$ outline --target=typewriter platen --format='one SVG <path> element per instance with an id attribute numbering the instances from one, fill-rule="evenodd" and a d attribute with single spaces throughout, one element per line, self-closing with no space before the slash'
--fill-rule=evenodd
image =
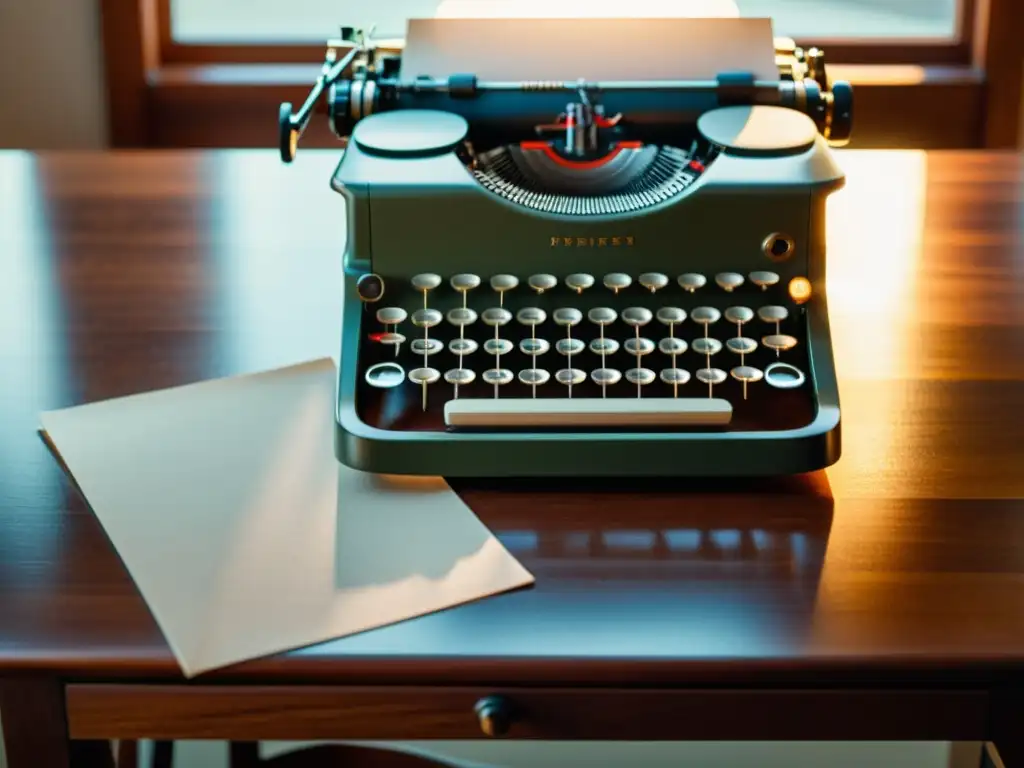
<path id="1" fill-rule="evenodd" d="M 345 151 L 330 184 L 346 201 L 348 223 L 335 451 L 343 464 L 373 472 L 457 476 L 700 476 L 793 474 L 834 464 L 840 454 L 840 410 L 826 305 L 825 200 L 844 183 L 828 145 L 843 144 L 851 132 L 852 94 L 848 84 L 828 81 L 822 53 L 775 40 L 775 78 L 730 70 L 704 80 L 598 81 L 491 81 L 470 73 L 403 73 L 401 49 L 384 50 L 355 30 L 343 30 L 341 40 L 330 43 L 322 75 L 299 113 L 284 103 L 279 116 L 281 158 L 290 163 L 309 118 L 322 103 Z"/>

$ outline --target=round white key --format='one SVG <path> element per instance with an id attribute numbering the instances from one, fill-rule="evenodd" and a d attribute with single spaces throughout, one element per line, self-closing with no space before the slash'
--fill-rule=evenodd
<path id="1" fill-rule="evenodd" d="M 591 378 L 596 385 L 603 386 L 609 386 L 618 383 L 621 379 L 622 375 L 620 371 L 610 368 L 599 368 L 592 371 Z"/>
<path id="2" fill-rule="evenodd" d="M 398 324 L 404 322 L 408 316 L 406 310 L 396 307 L 384 307 L 376 311 L 376 317 L 379 322 L 386 325 Z"/>
<path id="3" fill-rule="evenodd" d="M 484 310 L 481 316 L 482 321 L 487 325 L 493 327 L 497 327 L 504 326 L 512 320 L 512 314 L 509 310 L 502 308 L 489 308 Z"/>
<path id="4" fill-rule="evenodd" d="M 678 276 L 677 281 L 681 288 L 691 293 L 703 287 L 706 283 L 706 276 L 696 273 L 686 273 Z"/>
<path id="5" fill-rule="evenodd" d="M 441 340 L 432 338 L 417 338 L 412 340 L 410 347 L 412 352 L 417 355 L 425 355 L 429 356 L 438 353 L 445 347 Z"/>
<path id="6" fill-rule="evenodd" d="M 660 373 L 660 379 L 665 383 L 671 385 L 681 385 L 687 383 L 690 379 L 690 373 L 684 369 L 674 368 L 663 369 Z"/>
<path id="7" fill-rule="evenodd" d="M 722 349 L 722 344 L 719 340 L 712 338 L 696 338 L 691 345 L 691 349 L 698 354 L 706 356 L 718 354 Z"/>
<path id="8" fill-rule="evenodd" d="M 491 287 L 495 292 L 502 293 L 518 287 L 519 281 L 515 275 L 500 274 L 491 277 L 489 282 Z"/>
<path id="9" fill-rule="evenodd" d="M 582 321 L 583 316 L 581 311 L 575 308 L 560 308 L 553 311 L 553 319 L 556 324 L 563 327 L 570 327 L 575 326 Z"/>
<path id="10" fill-rule="evenodd" d="M 725 291 L 730 292 L 739 287 L 744 283 L 744 278 L 741 274 L 733 272 L 723 272 L 716 275 L 715 279 L 717 284 Z"/>
<path id="11" fill-rule="evenodd" d="M 632 279 L 629 275 L 622 273 L 611 273 L 604 276 L 603 282 L 605 287 L 617 293 L 618 291 L 629 287 L 632 283 Z"/>
<path id="12" fill-rule="evenodd" d="M 732 376 L 739 381 L 748 383 L 760 381 L 763 377 L 763 373 L 760 369 L 750 366 L 736 366 L 731 371 Z"/>
<path id="13" fill-rule="evenodd" d="M 750 273 L 749 278 L 751 282 L 759 287 L 763 290 L 767 290 L 768 287 L 775 285 L 779 282 L 780 278 L 778 274 L 768 271 L 756 271 Z"/>
<path id="14" fill-rule="evenodd" d="M 480 285 L 480 277 L 474 274 L 458 274 L 451 277 L 449 282 L 452 288 L 457 291 L 462 292 L 468 291 L 474 289 Z"/>
<path id="15" fill-rule="evenodd" d="M 449 323 L 458 327 L 470 325 L 477 321 L 478 315 L 473 309 L 467 308 L 455 308 L 448 311 L 447 315 L 447 319 Z"/>
<path id="16" fill-rule="evenodd" d="M 711 307 L 696 307 L 690 313 L 690 318 L 695 322 L 702 325 L 708 325 L 716 323 L 721 317 L 721 313 L 717 308 Z"/>
<path id="17" fill-rule="evenodd" d="M 529 276 L 528 283 L 531 288 L 539 294 L 552 289 L 557 286 L 557 279 L 552 275 L 544 274 Z"/>
<path id="18" fill-rule="evenodd" d="M 540 338 L 526 338 L 520 341 L 519 346 L 521 352 L 529 356 L 536 356 L 544 354 L 550 350 L 550 345 L 548 341 Z"/>
<path id="19" fill-rule="evenodd" d="M 615 321 L 617 314 L 613 309 L 605 307 L 592 308 L 588 313 L 588 318 L 590 322 L 596 325 L 603 326 L 609 325 Z"/>
<path id="20" fill-rule="evenodd" d="M 441 285 L 442 279 L 439 275 L 431 273 L 424 273 L 413 276 L 411 283 L 415 290 L 422 292 L 426 292 L 434 289 Z"/>
<path id="21" fill-rule="evenodd" d="M 593 353 L 601 355 L 608 355 L 615 354 L 621 346 L 617 340 L 609 338 L 598 338 L 590 341 L 589 348 Z"/>
<path id="22" fill-rule="evenodd" d="M 434 368 L 414 368 L 409 374 L 409 380 L 415 384 L 432 384 L 441 377 L 441 372 Z"/>
<path id="23" fill-rule="evenodd" d="M 762 339 L 764 346 L 777 351 L 786 351 L 796 346 L 797 341 L 793 336 L 782 334 L 765 335 Z"/>
<path id="24" fill-rule="evenodd" d="M 475 340 L 466 338 L 457 338 L 451 340 L 448 345 L 448 348 L 451 353 L 457 355 L 468 355 L 476 352 L 478 348 L 478 344 Z"/>
<path id="25" fill-rule="evenodd" d="M 754 339 L 748 337 L 730 338 L 726 343 L 726 347 L 732 352 L 738 354 L 751 354 L 756 351 L 758 345 Z"/>
<path id="26" fill-rule="evenodd" d="M 642 307 L 629 307 L 621 311 L 621 317 L 624 323 L 632 327 L 641 327 L 646 325 L 652 320 L 653 316 L 650 310 Z"/>
<path id="27" fill-rule="evenodd" d="M 485 353 L 492 355 L 503 355 L 511 353 L 514 348 L 513 343 L 507 339 L 495 338 L 490 338 L 485 341 L 483 346 Z"/>
<path id="28" fill-rule="evenodd" d="M 406 375 L 404 369 L 396 363 L 390 362 L 386 362 L 373 365 L 366 371 L 365 378 L 366 382 L 373 387 L 385 389 L 397 386 L 405 381 Z"/>
<path id="29" fill-rule="evenodd" d="M 788 310 L 782 306 L 769 305 L 760 308 L 757 312 L 760 319 L 765 322 L 770 323 L 782 322 L 788 318 Z"/>
<path id="30" fill-rule="evenodd" d="M 696 371 L 696 378 L 701 382 L 705 384 L 717 385 L 722 383 L 726 380 L 727 376 L 725 372 L 719 369 L 713 368 L 701 368 Z"/>
<path id="31" fill-rule="evenodd" d="M 545 321 L 547 316 L 545 311 L 538 308 L 530 307 L 521 309 L 517 312 L 516 317 L 517 321 L 521 324 L 528 327 L 540 325 Z"/>
<path id="32" fill-rule="evenodd" d="M 435 309 L 418 309 L 412 313 L 411 319 L 414 326 L 424 328 L 429 328 L 437 326 L 442 320 L 443 316 L 441 312 Z"/>
<path id="33" fill-rule="evenodd" d="M 645 368 L 632 368 L 626 371 L 625 376 L 626 380 L 631 384 L 644 386 L 653 383 L 657 377 L 654 372 Z"/>
<path id="34" fill-rule="evenodd" d="M 741 306 L 734 306 L 726 309 L 724 315 L 727 321 L 736 324 L 741 325 L 753 319 L 755 313 L 750 308 Z"/>
<path id="35" fill-rule="evenodd" d="M 438 370 L 430 367 L 419 367 L 411 370 L 408 375 L 409 381 L 415 384 L 432 384 L 438 381 L 441 375 Z"/>
<path id="36" fill-rule="evenodd" d="M 514 377 L 513 372 L 507 369 L 495 368 L 486 370 L 482 374 L 482 379 L 486 384 L 501 386 L 511 383 Z"/>
<path id="37" fill-rule="evenodd" d="M 531 386 L 537 386 L 546 383 L 550 378 L 550 374 L 547 370 L 534 368 L 521 370 L 518 377 L 521 383 Z"/>
<path id="38" fill-rule="evenodd" d="M 677 355 L 685 353 L 688 348 L 687 343 L 681 339 L 673 337 L 667 337 L 661 339 L 658 344 L 658 348 L 663 354 L 670 355 Z"/>
<path id="39" fill-rule="evenodd" d="M 555 373 L 555 378 L 558 383 L 565 385 L 578 385 L 583 383 L 587 377 L 585 372 L 579 369 L 571 368 L 561 369 Z"/>
<path id="40" fill-rule="evenodd" d="M 655 350 L 656 346 L 650 339 L 644 338 L 633 338 L 626 339 L 623 345 L 627 353 L 634 356 L 638 355 L 643 356 L 651 353 Z"/>
<path id="41" fill-rule="evenodd" d="M 676 307 L 661 307 L 656 314 L 657 320 L 663 324 L 668 326 L 672 326 L 684 322 L 686 318 L 686 313 L 683 309 Z"/>
<path id="42" fill-rule="evenodd" d="M 577 293 L 581 293 L 586 289 L 590 288 L 595 283 L 595 278 L 591 275 L 583 273 L 577 273 L 569 275 L 565 279 L 566 286 Z"/>
<path id="43" fill-rule="evenodd" d="M 638 279 L 639 283 L 653 293 L 667 286 L 668 282 L 668 277 L 660 273 L 643 273 Z"/>
<path id="44" fill-rule="evenodd" d="M 792 389 L 801 386 L 805 381 L 805 376 L 801 370 L 790 364 L 782 362 L 776 362 L 769 365 L 765 370 L 765 379 L 766 383 L 773 387 L 780 389 Z"/>
<path id="45" fill-rule="evenodd" d="M 476 375 L 473 370 L 465 368 L 448 370 L 444 375 L 445 380 L 450 384 L 465 385 L 472 383 L 475 379 Z"/>
<path id="46" fill-rule="evenodd" d="M 378 338 L 379 343 L 390 346 L 399 345 L 405 342 L 406 338 L 403 334 L 394 332 L 380 334 Z"/>
<path id="47" fill-rule="evenodd" d="M 575 338 L 565 338 L 557 341 L 555 346 L 558 353 L 568 356 L 582 353 L 586 347 L 582 340 Z"/>

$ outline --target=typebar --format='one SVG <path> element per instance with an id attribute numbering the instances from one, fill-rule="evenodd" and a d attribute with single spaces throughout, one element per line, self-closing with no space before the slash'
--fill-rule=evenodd
<path id="1" fill-rule="evenodd" d="M 448 401 L 445 405 L 445 422 L 448 427 L 485 428 L 565 427 L 723 426 L 731 422 L 732 408 L 730 401 L 717 398 L 518 398 L 498 399 L 468 398 Z"/>

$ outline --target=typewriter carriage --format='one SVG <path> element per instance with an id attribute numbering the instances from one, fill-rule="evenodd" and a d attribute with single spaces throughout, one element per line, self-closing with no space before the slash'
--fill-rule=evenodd
<path id="1" fill-rule="evenodd" d="M 825 199 L 843 185 L 843 175 L 826 147 L 847 141 L 853 114 L 849 86 L 828 81 L 822 52 L 776 40 L 777 83 L 726 73 L 715 82 L 665 83 L 479 83 L 470 75 L 401 81 L 399 46 L 382 49 L 354 30 L 343 30 L 342 40 L 330 44 L 322 75 L 298 114 L 283 104 L 279 116 L 282 158 L 289 163 L 310 116 L 322 101 L 346 151 L 330 183 L 346 200 L 349 240 L 346 246 L 342 353 L 339 374 L 336 453 L 343 464 L 369 471 L 456 476 L 681 475 L 715 476 L 793 474 L 829 466 L 840 456 L 839 401 L 830 341 L 825 280 Z M 784 360 L 806 376 L 802 387 L 771 389 L 727 377 L 714 394 L 734 404 L 728 427 L 665 424 L 516 426 L 512 414 L 500 428 L 447 427 L 445 401 L 491 398 L 491 386 L 480 379 L 454 386 L 443 379 L 419 386 L 376 386 L 367 376 L 396 362 L 402 373 L 435 365 L 438 358 L 411 353 L 421 328 L 403 325 L 409 339 L 395 347 L 380 343 L 399 326 L 377 322 L 376 309 L 395 306 L 411 317 L 418 306 L 449 312 L 462 306 L 479 313 L 495 303 L 486 283 L 489 274 L 511 272 L 520 276 L 519 289 L 501 293 L 501 307 L 513 314 L 531 307 L 548 315 L 546 337 L 554 344 L 552 313 L 571 304 L 583 315 L 600 306 L 650 306 L 677 303 L 630 287 L 615 298 L 599 287 L 568 295 L 562 283 L 577 261 L 596 275 L 643 271 L 671 276 L 666 292 L 678 296 L 674 275 L 684 270 L 709 275 L 726 268 L 749 274 L 770 269 L 778 276 L 772 295 L 793 311 L 774 330 L 800 340 L 795 349 L 774 352 L 762 346 L 743 361 L 763 371 Z M 762 116 L 782 140 L 776 151 L 757 138 L 773 133 L 730 130 L 729 110 Z M 477 369 L 494 328 L 478 323 L 458 328 L 460 342 L 474 344 Z M 717 307 L 767 301 L 749 285 L 708 302 Z M 530 401 L 538 389 L 521 378 L 501 385 L 501 399 Z M 643 385 L 643 398 L 676 398 L 680 386 L 657 380 Z M 608 390 L 587 379 L 571 388 L 578 400 L 603 400 Z M 503 367 L 530 370 L 536 358 L 517 349 L 498 357 Z M 526 276 L 557 272 L 559 285 L 543 292 L 527 289 Z M 452 291 L 449 277 L 481 272 L 483 284 L 471 291 Z M 437 290 L 419 293 L 411 282 L 421 272 L 444 276 Z M 813 299 L 799 302 L 783 293 L 790 280 L 805 280 Z M 377 276 L 385 295 L 368 298 L 359 280 Z M 639 397 L 641 388 L 620 380 L 616 399 Z M 712 394 L 691 379 L 688 399 Z M 690 344 L 701 336 L 690 323 L 685 336 Z M 544 389 L 565 388 L 551 379 Z M 410 257 L 424 249 L 430 258 Z"/>

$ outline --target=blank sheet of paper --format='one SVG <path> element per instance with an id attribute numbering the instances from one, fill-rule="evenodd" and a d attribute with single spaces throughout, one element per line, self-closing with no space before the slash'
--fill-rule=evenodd
<path id="1" fill-rule="evenodd" d="M 329 359 L 247 376 L 227 378 L 44 413 L 42 427 L 94 511 L 149 606 L 186 675 L 371 629 L 532 584 L 533 579 L 441 478 L 389 478 L 360 472 L 338 465 L 333 452 L 335 364 Z"/>

